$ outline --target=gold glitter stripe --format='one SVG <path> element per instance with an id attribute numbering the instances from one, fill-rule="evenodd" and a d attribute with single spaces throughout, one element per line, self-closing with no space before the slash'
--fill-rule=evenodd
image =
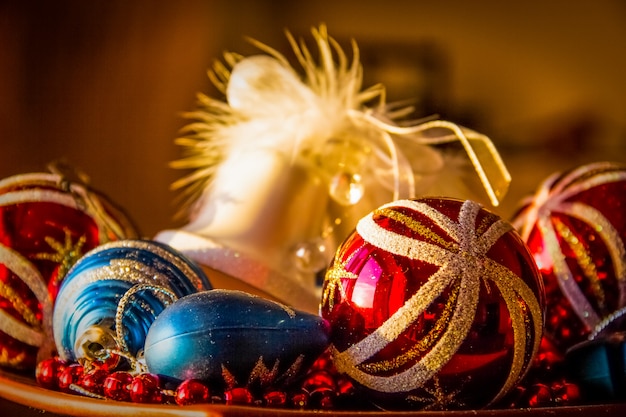
<path id="1" fill-rule="evenodd" d="M 25 283 L 45 309 L 49 307 L 51 310 L 52 304 L 45 281 L 35 266 L 27 259 L 17 252 L 10 248 L 0 244 L 0 264 L 3 264 Z"/>
<path id="2" fill-rule="evenodd" d="M 43 329 L 44 336 L 52 335 L 52 325 L 53 303 L 47 288 L 45 281 L 35 266 L 20 254 L 12 249 L 0 244 L 0 263 L 10 270 L 25 283 L 35 296 L 41 307 L 42 317 L 41 323 L 36 320 L 36 328 L 35 330 L 18 322 L 14 320 L 5 319 L 0 321 L 0 330 L 5 331 L 7 333 L 11 332 L 11 336 L 26 343 L 39 347 L 42 343 L 42 337 L 38 330 Z M 31 316 L 29 320 L 33 320 Z"/>
<path id="3" fill-rule="evenodd" d="M 449 235 L 453 241 L 457 242 L 461 239 L 460 234 L 460 229 L 459 224 L 429 205 L 423 202 L 415 200 L 398 200 L 384 205 L 379 208 L 380 209 L 399 207 L 406 208 L 410 210 L 415 211 L 428 218 Z"/>
<path id="4" fill-rule="evenodd" d="M 249 386 L 255 382 L 259 383 L 261 387 L 267 387 L 271 385 L 276 379 L 278 375 L 280 360 L 276 359 L 271 369 L 266 366 L 262 356 L 260 356 L 255 364 L 255 365 L 249 375 L 248 380 L 246 385 Z"/>
<path id="5" fill-rule="evenodd" d="M 605 294 L 601 285 L 594 262 L 587 251 L 584 245 L 572 232 L 564 223 L 557 218 L 554 218 L 554 223 L 557 234 L 564 239 L 573 252 L 576 260 L 584 275 L 589 281 L 591 290 L 595 298 L 595 300 L 601 311 L 605 310 Z"/>
<path id="6" fill-rule="evenodd" d="M 178 269 L 189 279 L 198 290 L 206 290 L 208 289 L 191 265 L 182 259 L 181 257 L 161 246 L 145 240 L 126 239 L 117 241 L 107 242 L 88 252 L 92 256 L 112 248 L 127 248 L 140 250 L 144 250 L 150 252 L 172 264 Z"/>
<path id="7" fill-rule="evenodd" d="M 505 234 L 513 230 L 511 224 L 503 220 L 498 220 L 489 227 L 478 239 L 477 245 L 480 245 L 479 253 L 486 254 L 493 245 Z"/>
<path id="8" fill-rule="evenodd" d="M 476 237 L 476 229 L 475 231 L 476 218 L 480 209 L 480 206 L 470 200 L 465 200 L 460 208 L 459 217 L 459 231 L 461 235 L 459 237 L 459 246 L 462 251 L 469 252 L 474 252 L 480 249 L 475 247 Z"/>
<path id="9" fill-rule="evenodd" d="M 394 339 L 387 339 L 381 347 L 376 336 L 378 332 L 373 333 L 358 343 L 341 353 L 335 353 L 334 361 L 339 371 L 348 374 L 359 383 L 382 392 L 407 392 L 421 386 L 435 375 L 449 360 L 456 352 L 463 342 L 468 333 L 474 318 L 477 304 L 480 286 L 478 275 L 469 271 L 462 275 L 460 286 L 466 291 L 459 292 L 459 301 L 456 306 L 448 331 L 444 333 L 436 345 L 418 362 L 412 367 L 401 373 L 386 377 L 373 375 L 360 371 L 356 365 L 362 363 L 359 353 L 359 349 L 371 349 L 379 351 Z M 396 319 L 406 323 L 399 327 L 406 327 L 412 323 L 405 312 L 396 317 L 396 313 L 377 330 L 390 326 L 394 328 Z M 414 296 L 402 308 L 408 310 L 421 304 L 429 305 L 432 299 L 428 300 L 422 300 Z"/>
<path id="10" fill-rule="evenodd" d="M 387 230 L 376 223 L 370 215 L 361 219 L 357 224 L 357 231 L 366 242 L 374 246 L 393 254 L 403 256 L 415 260 L 419 260 L 430 263 L 434 265 L 441 266 L 448 264 L 454 258 L 455 254 L 436 245 L 425 242 Z"/>
<path id="11" fill-rule="evenodd" d="M 450 327 L 450 321 L 453 314 L 454 308 L 458 298 L 460 287 L 456 286 L 452 286 L 450 295 L 446 301 L 444 308 L 440 316 L 428 333 L 413 345 L 410 349 L 403 353 L 392 359 L 358 365 L 361 370 L 372 374 L 392 371 L 404 366 L 409 362 L 420 356 L 425 352 L 431 349 L 437 339 L 439 339 L 445 330 Z"/>
<path id="12" fill-rule="evenodd" d="M 562 202 L 579 193 L 600 185 L 621 181 L 626 181 L 626 172 L 623 167 L 618 166 L 610 163 L 605 165 L 595 164 L 588 165 L 571 172 L 560 181 L 554 188 L 552 192 L 553 195 L 558 195 L 558 201 Z M 582 181 L 572 182 L 585 174 L 594 170 L 610 170 L 608 169 L 619 170 L 600 173 L 593 175 Z"/>
<path id="13" fill-rule="evenodd" d="M 22 364 L 26 358 L 26 352 L 20 352 L 19 354 L 12 356 L 12 352 L 4 347 L 0 347 L 0 365 L 10 367 L 15 368 Z"/>
<path id="14" fill-rule="evenodd" d="M 32 327 L 38 328 L 41 324 L 37 318 L 35 313 L 31 310 L 22 298 L 10 287 L 0 280 L 0 296 L 6 299 L 20 316 Z"/>
<path id="15" fill-rule="evenodd" d="M 499 217 L 496 215 L 491 213 L 487 213 L 481 220 L 479 224 L 477 225 L 476 230 L 476 235 L 479 236 L 483 235 L 489 228 L 490 226 L 498 221 L 501 221 Z M 509 228 L 513 228 L 511 224 L 507 222 L 509 224 Z"/>
<path id="16" fill-rule="evenodd" d="M 569 203 L 559 205 L 559 210 L 566 214 L 585 222 L 595 230 L 603 241 L 608 251 L 612 261 L 616 280 L 617 280 L 620 294 L 618 303 L 620 307 L 626 305 L 626 249 L 622 238 L 619 233 L 607 218 L 594 208 L 580 203 Z"/>
<path id="17" fill-rule="evenodd" d="M 235 377 L 232 372 L 228 369 L 226 367 L 224 364 L 221 364 L 221 372 L 223 382 L 224 381 L 226 390 L 232 389 L 238 385 L 238 383 Z"/>
<path id="18" fill-rule="evenodd" d="M 18 340 L 31 346 L 42 346 L 44 339 L 44 335 L 36 329 L 34 329 L 28 326 L 3 310 L 0 310 L 0 330 L 13 338 Z"/>
<path id="19" fill-rule="evenodd" d="M 532 356 L 538 351 L 543 330 L 543 315 L 541 307 L 531 288 L 518 276 L 504 266 L 488 258 L 487 263 L 487 269 L 493 272 L 488 277 L 495 282 L 507 306 L 512 324 L 514 345 L 513 358 L 509 375 L 500 392 L 492 402 L 494 402 L 511 389 L 522 378 L 526 359 L 525 354 L 529 327 L 533 329 L 533 341 Z"/>
<path id="20" fill-rule="evenodd" d="M 540 216 L 539 213 L 541 210 L 541 217 L 546 218 L 550 216 L 550 211 L 549 204 L 554 205 L 553 200 L 558 199 L 553 194 L 552 187 L 554 182 L 558 180 L 559 173 L 554 173 L 543 182 L 538 188 L 535 194 L 524 201 L 525 207 L 518 215 L 513 223 L 514 227 L 518 230 L 523 240 L 527 243 L 531 232 L 539 221 Z"/>
<path id="21" fill-rule="evenodd" d="M 420 287 L 418 291 L 401 307 L 384 322 L 375 332 L 370 334 L 360 342 L 352 346 L 345 351 L 346 355 L 351 357 L 355 365 L 362 363 L 374 355 L 386 346 L 389 342 L 394 340 L 412 324 L 428 307 L 432 302 L 440 296 L 456 277 L 454 272 L 450 271 L 448 267 L 443 267 L 432 275 L 430 279 Z"/>
<path id="22" fill-rule="evenodd" d="M 446 241 L 437 233 L 433 232 L 431 228 L 424 226 L 421 222 L 390 208 L 375 210 L 374 215 L 382 215 L 395 221 L 400 223 L 414 232 L 426 239 L 436 243 L 440 246 L 451 251 L 458 251 L 458 245 L 454 242 Z"/>
<path id="23" fill-rule="evenodd" d="M 564 254 L 562 253 L 559 241 L 551 221 L 550 217 L 542 217 L 538 219 L 538 227 L 544 239 L 545 246 L 553 262 L 553 271 L 560 289 L 571 305 L 579 318 L 589 329 L 593 329 L 600 321 L 600 319 L 575 281 L 571 271 L 566 263 Z"/>

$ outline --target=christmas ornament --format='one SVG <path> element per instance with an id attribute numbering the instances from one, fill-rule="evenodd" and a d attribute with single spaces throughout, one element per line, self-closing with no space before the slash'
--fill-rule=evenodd
<path id="1" fill-rule="evenodd" d="M 382 204 L 400 198 L 411 198 L 425 193 L 482 198 L 483 191 L 475 193 L 465 183 L 470 160 L 491 203 L 496 206 L 508 188 L 510 177 L 494 146 L 486 136 L 444 120 L 409 120 L 412 108 L 385 103 L 385 88 L 379 85 L 362 90 L 362 72 L 357 44 L 353 43 L 351 60 L 323 25 L 312 31 L 319 56 L 317 61 L 304 42 L 286 33 L 302 71 L 292 67 L 286 57 L 271 47 L 252 41 L 264 54 L 245 57 L 232 53 L 225 53 L 225 63 L 217 62 L 209 76 L 225 97 L 224 101 L 200 94 L 198 109 L 188 115 L 193 121 L 177 141 L 188 153 L 173 166 L 194 172 L 174 183 L 174 188 L 184 188 L 182 196 L 190 207 L 190 222 L 181 229 L 162 231 L 155 238 L 179 249 L 209 269 L 224 273 L 232 281 L 224 284 L 229 289 L 233 279 L 243 282 L 252 290 L 310 312 L 317 312 L 320 288 L 318 277 L 329 263 L 336 248 L 363 215 Z M 461 150 L 468 155 L 456 155 Z"/>
<path id="2" fill-rule="evenodd" d="M 339 248 L 324 280 L 321 313 L 331 324 L 331 350 L 337 371 L 344 373 L 366 392 L 367 397 L 383 408 L 459 409 L 484 407 L 499 400 L 521 380 L 538 350 L 542 331 L 543 288 L 538 271 L 528 250 L 511 225 L 474 202 L 443 198 L 424 198 L 416 200 L 401 200 L 381 206 L 359 221 L 355 230 Z"/>
<path id="3" fill-rule="evenodd" d="M 211 389 L 202 381 L 195 379 L 176 380 L 142 370 L 132 370 L 126 371 L 114 370 L 104 363 L 99 361 L 85 362 L 85 366 L 65 361 L 56 356 L 38 363 L 36 374 L 38 383 L 45 388 L 94 398 L 139 403 L 189 405 L 193 404 L 210 403 L 232 405 L 249 405 L 279 408 L 326 410 L 341 408 L 354 410 L 363 408 L 363 404 L 354 402 L 353 391 L 349 382 L 330 369 L 325 368 L 328 363 L 327 352 L 324 352 L 295 383 L 282 387 L 270 387 L 264 390 L 257 390 L 252 387 L 234 386 L 218 391 Z"/>
<path id="4" fill-rule="evenodd" d="M 217 289 L 190 295 L 180 299 L 165 309 L 157 318 L 149 330 L 145 345 L 145 358 L 149 371 L 181 380 L 193 378 L 206 382 L 212 390 L 234 393 L 233 389 L 242 388 L 254 390 L 287 385 L 303 374 L 328 345 L 328 323 L 317 315 L 295 310 L 287 306 L 239 291 Z"/>
<path id="5" fill-rule="evenodd" d="M 178 405 L 188 405 L 209 402 L 210 396 L 210 391 L 208 387 L 199 380 L 191 379 L 185 379 L 177 388 L 175 396 L 175 400 Z"/>
<path id="6" fill-rule="evenodd" d="M 579 343 L 570 348 L 566 355 L 566 361 L 568 365 L 569 373 L 573 380 L 579 383 L 585 396 L 585 400 L 589 403 L 615 402 L 624 399 L 626 395 L 626 336 L 623 332 L 608 337 L 596 339 Z"/>
<path id="7" fill-rule="evenodd" d="M 565 357 L 569 376 L 580 385 L 585 396 L 585 400 L 590 403 L 616 402 L 625 398 L 626 394 L 626 308 L 622 308 L 606 316 L 594 329 L 585 341 L 576 344 L 567 350 Z"/>
<path id="8" fill-rule="evenodd" d="M 106 360 L 117 355 L 128 356 L 132 360 L 143 347 L 148 329 L 160 312 L 174 300 L 197 291 L 210 289 L 211 285 L 202 270 L 180 253 L 164 244 L 145 240 L 122 240 L 102 245 L 84 255 L 70 271 L 60 289 L 53 317 L 54 337 L 60 358 L 67 360 Z"/>
<path id="9" fill-rule="evenodd" d="M 32 173 L 17 175 L 0 180 L 0 366 L 34 369 L 36 360 L 51 356 L 54 350 L 52 339 L 52 311 L 58 288 L 70 267 L 86 252 L 102 243 L 123 238 L 135 238 L 137 232 L 127 217 L 106 198 L 83 183 L 70 180 L 66 174 L 57 173 Z"/>
<path id="10" fill-rule="evenodd" d="M 563 353 L 572 346 L 585 340 L 610 314 L 626 306 L 626 252 L 624 244 L 626 233 L 626 166 L 608 162 L 599 162 L 581 166 L 564 173 L 556 173 L 545 180 L 539 187 L 535 195 L 525 199 L 513 222 L 528 246 L 544 278 L 547 301 L 545 334 Z"/>

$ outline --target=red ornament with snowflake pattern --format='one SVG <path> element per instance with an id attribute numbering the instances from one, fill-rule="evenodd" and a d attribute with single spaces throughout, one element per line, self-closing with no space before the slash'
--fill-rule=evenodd
<path id="1" fill-rule="evenodd" d="M 521 207 L 513 221 L 530 249 L 544 279 L 546 294 L 545 336 L 563 353 L 572 346 L 585 340 L 596 331 L 600 331 L 612 314 L 626 306 L 626 252 L 624 240 L 626 236 L 626 166 L 608 162 L 599 162 L 581 166 L 566 172 L 554 174 L 541 183 L 536 192 L 521 203 Z"/>
<path id="2" fill-rule="evenodd" d="M 36 362 L 53 354 L 54 347 L 51 329 L 51 315 L 58 288 L 70 267 L 86 252 L 107 241 L 136 236 L 136 230 L 125 214 L 103 197 L 82 184 L 69 181 L 59 174 L 45 173 L 29 173 L 6 178 L 0 181 L 0 366 L 9 368 L 34 369 Z"/>
<path id="3" fill-rule="evenodd" d="M 510 224 L 473 202 L 444 198 L 425 198 L 416 200 L 403 200 L 384 205 L 359 221 L 355 231 L 340 246 L 324 280 L 321 313 L 331 324 L 331 349 L 336 370 L 346 374 L 367 397 L 384 409 L 476 409 L 494 403 L 514 387 L 524 375 L 538 349 L 542 331 L 543 289 L 539 274 L 527 248 Z"/>

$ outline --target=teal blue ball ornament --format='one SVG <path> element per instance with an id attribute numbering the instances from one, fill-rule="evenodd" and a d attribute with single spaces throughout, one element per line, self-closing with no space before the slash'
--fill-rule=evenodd
<path id="1" fill-rule="evenodd" d="M 94 360 L 109 356 L 112 351 L 133 357 L 141 352 L 149 328 L 157 317 L 166 307 L 177 299 L 196 292 L 211 289 L 209 279 L 198 266 L 170 246 L 150 240 L 121 240 L 99 246 L 85 254 L 68 273 L 59 291 L 53 314 L 53 330 L 55 342 L 59 356 L 66 360 Z"/>
<path id="2" fill-rule="evenodd" d="M 618 402 L 626 397 L 626 308 L 622 308 L 610 315 L 593 330 L 587 340 L 576 344 L 567 350 L 565 358 L 569 377 L 580 386 L 584 399 L 589 402 Z"/>
<path id="3" fill-rule="evenodd" d="M 304 373 L 328 346 L 329 326 L 326 320 L 315 314 L 298 311 L 288 306 L 240 291 L 215 289 L 182 297 L 164 310 L 149 329 L 145 345 L 145 361 L 150 372 L 181 380 L 192 379 L 202 380 L 215 390 L 229 389 L 242 386 L 251 389 L 274 388 L 288 385 Z"/>

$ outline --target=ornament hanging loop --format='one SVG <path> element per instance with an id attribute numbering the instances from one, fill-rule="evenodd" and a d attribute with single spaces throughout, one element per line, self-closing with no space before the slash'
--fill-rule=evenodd
<path id="1" fill-rule="evenodd" d="M 380 131 L 385 138 L 390 156 L 394 175 L 394 188 L 396 196 L 401 176 L 408 174 L 412 179 L 412 174 L 404 167 L 400 165 L 399 150 L 392 135 L 409 138 L 419 144 L 429 146 L 449 143 L 457 141 L 461 143 L 478 175 L 485 190 L 492 204 L 497 207 L 508 190 L 511 179 L 510 175 L 496 148 L 487 136 L 445 120 L 431 120 L 411 126 L 400 126 L 386 122 L 376 117 L 372 111 L 349 110 L 348 114 L 352 119 L 364 121 Z M 452 133 L 439 135 L 427 135 L 437 130 L 444 130 Z M 410 181 L 414 184 L 414 178 Z"/>

